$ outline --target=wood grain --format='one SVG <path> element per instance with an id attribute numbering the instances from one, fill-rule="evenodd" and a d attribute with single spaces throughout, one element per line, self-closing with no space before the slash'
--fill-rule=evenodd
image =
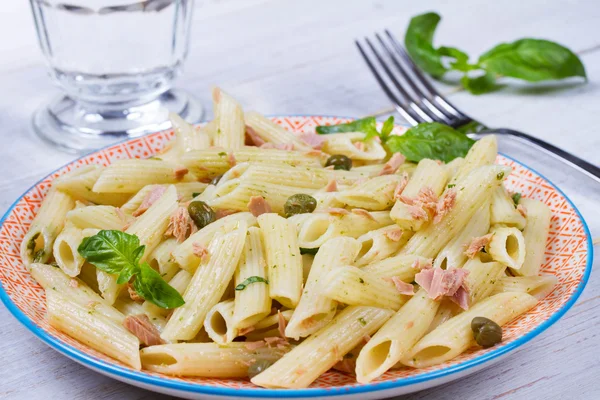
<path id="1" fill-rule="evenodd" d="M 600 20 L 600 8 L 595 0 L 552 1 L 543 0 L 492 2 L 435 0 L 428 3 L 386 0 L 345 1 L 341 0 L 204 0 L 196 3 L 190 54 L 185 73 L 178 84 L 196 95 L 206 105 L 210 104 L 210 85 L 218 84 L 238 98 L 247 109 L 255 109 L 268 114 L 323 114 L 361 116 L 388 109 L 389 103 L 367 70 L 355 49 L 353 40 L 387 27 L 400 36 L 411 15 L 435 9 L 444 17 L 436 37 L 436 44 L 457 45 L 475 56 L 498 43 L 526 36 L 541 37 L 558 41 L 581 53 L 589 75 L 589 83 L 550 84 L 533 86 L 514 83 L 509 88 L 483 96 L 472 96 L 449 85 L 438 84 L 459 108 L 490 126 L 512 127 L 543 138 L 596 164 L 600 163 L 598 127 L 600 59 L 600 37 L 596 34 Z M 578 303 L 557 324 L 499 364 L 460 381 L 403 397 L 407 399 L 480 399 L 561 398 L 600 399 L 600 382 L 597 377 L 600 366 L 600 277 L 595 273 Z M 74 158 L 43 145 L 30 130 L 30 115 L 37 106 L 59 92 L 49 80 L 38 48 L 28 5 L 25 1 L 5 3 L 0 18 L 0 101 L 0 139 L 5 143 L 0 164 L 0 211 L 4 212 L 19 195 L 41 177 Z M 112 380 L 89 370 L 55 352 L 32 335 L 0 305 L 0 352 L 2 359 L 0 370 L 0 398 L 38 400 L 58 397 L 65 399 L 163 399 L 169 398 Z M 557 173 L 551 178 L 570 195 L 588 221 L 593 234 L 600 236 L 599 188 L 591 183 L 574 183 L 570 175 Z"/>

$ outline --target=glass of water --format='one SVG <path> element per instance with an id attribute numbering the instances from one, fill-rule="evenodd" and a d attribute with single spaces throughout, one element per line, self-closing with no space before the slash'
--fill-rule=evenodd
<path id="1" fill-rule="evenodd" d="M 180 75 L 188 50 L 193 0 L 64 0 L 30 0 L 40 46 L 49 66 L 51 76 L 65 93 L 38 109 L 33 116 L 33 129 L 43 139 L 67 151 L 83 152 L 99 148 L 116 141 L 169 128 L 168 112 L 176 112 L 190 123 L 199 122 L 202 116 L 202 109 L 187 93 L 172 88 L 173 81 Z"/>

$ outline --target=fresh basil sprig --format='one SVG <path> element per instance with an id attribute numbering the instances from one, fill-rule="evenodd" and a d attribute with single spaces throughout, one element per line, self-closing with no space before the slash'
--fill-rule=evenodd
<path id="1" fill-rule="evenodd" d="M 244 290 L 249 284 L 254 283 L 261 282 L 267 284 L 269 283 L 268 280 L 259 276 L 251 276 L 246 279 L 235 287 L 235 290 L 238 291 Z"/>
<path id="2" fill-rule="evenodd" d="M 370 140 L 372 138 L 378 136 L 387 138 L 390 134 L 394 126 L 394 121 L 393 117 L 389 117 L 385 122 L 380 133 L 377 130 L 375 117 L 366 117 L 366 118 L 355 120 L 349 123 L 326 126 L 325 125 L 316 127 L 316 132 L 319 134 L 346 133 L 351 132 L 362 132 L 366 134 L 364 141 Z"/>
<path id="3" fill-rule="evenodd" d="M 577 55 L 567 48 L 557 43 L 542 39 L 524 38 L 511 43 L 502 43 L 481 55 L 476 63 L 470 63 L 468 55 L 463 51 L 453 47 L 442 46 L 436 49 L 433 45 L 434 33 L 441 18 L 437 13 L 429 12 L 412 18 L 405 34 L 405 46 L 413 61 L 422 69 L 433 77 L 439 79 L 447 72 L 451 70 L 458 71 L 464 74 L 461 80 L 462 85 L 473 94 L 481 94 L 496 90 L 499 86 L 496 81 L 498 77 L 510 77 L 532 82 L 537 82 L 547 80 L 557 80 L 572 77 L 580 77 L 587 78 L 583 64 Z"/>
<path id="4" fill-rule="evenodd" d="M 463 133 L 457 131 L 449 126 L 433 122 L 431 123 L 421 123 L 411 128 L 402 135 L 391 136 L 385 143 L 389 150 L 394 153 L 399 152 L 403 154 L 409 161 L 417 162 L 425 158 L 449 162 L 458 157 L 464 157 L 475 142 Z"/>
<path id="5" fill-rule="evenodd" d="M 402 153 L 408 161 L 417 162 L 425 158 L 448 162 L 458 157 L 464 157 L 475 142 L 463 133 L 456 130 L 449 126 L 438 123 L 422 123 L 411 128 L 402 135 L 390 135 L 394 125 L 394 117 L 390 116 L 384 123 L 381 132 L 377 132 L 376 127 L 372 128 L 389 151 L 393 153 Z M 357 130 L 348 128 L 350 126 L 359 127 L 365 125 L 367 118 L 349 123 L 330 126 L 320 126 L 315 129 L 320 133 L 325 129 L 326 133 L 353 132 Z M 301 254 L 315 254 L 318 249 L 308 249 L 300 248 Z M 367 119 L 375 121 L 373 117 Z"/>
<path id="6" fill-rule="evenodd" d="M 161 276 L 145 262 L 140 264 L 146 246 L 140 244 L 139 238 L 135 235 L 131 235 L 117 230 L 102 230 L 95 235 L 84 238 L 78 248 L 78 253 L 89 262 L 101 270 L 111 274 L 118 274 L 117 283 L 122 284 L 127 282 L 134 278 L 133 285 L 134 289 L 141 297 L 162 308 L 177 308 L 185 303 L 180 294 L 163 280 Z"/>

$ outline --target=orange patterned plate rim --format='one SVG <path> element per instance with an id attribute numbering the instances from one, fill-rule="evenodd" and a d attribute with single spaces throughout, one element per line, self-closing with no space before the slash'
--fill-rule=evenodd
<path id="1" fill-rule="evenodd" d="M 173 131 L 162 131 L 142 137 L 125 141 L 86 155 L 56 170 L 36 183 L 13 203 L 0 221 L 0 299 L 15 317 L 42 341 L 61 353 L 90 368 L 126 382 L 167 393 L 191 396 L 254 398 L 275 398 L 372 397 L 378 393 L 388 396 L 418 390 L 458 378 L 485 366 L 523 345 L 550 327 L 574 304 L 582 292 L 590 276 L 593 258 L 593 248 L 588 226 L 571 200 L 557 187 L 536 171 L 505 155 L 499 155 L 497 162 L 513 167 L 513 172 L 507 180 L 507 187 L 523 192 L 524 197 L 538 198 L 548 204 L 553 212 L 550 237 L 547 245 L 545 262 L 542 271 L 556 274 L 559 282 L 554 291 L 540 301 L 532 311 L 506 326 L 506 340 L 499 346 L 483 350 L 472 350 L 445 364 L 420 370 L 407 369 L 390 371 L 371 384 L 359 384 L 343 373 L 328 371 L 308 389 L 264 389 L 255 387 L 246 380 L 191 378 L 172 377 L 147 371 L 137 371 L 101 354 L 55 330 L 47 324 L 43 316 L 45 309 L 43 290 L 31 277 L 21 262 L 18 249 L 20 242 L 52 180 L 75 167 L 87 164 L 108 164 L 116 159 L 148 157 L 160 151 L 173 136 Z M 291 116 L 271 117 L 274 121 L 295 133 L 313 129 L 317 125 L 344 123 L 353 118 L 329 116 L 297 115 Z M 396 126 L 396 132 L 401 132 L 407 128 Z"/>

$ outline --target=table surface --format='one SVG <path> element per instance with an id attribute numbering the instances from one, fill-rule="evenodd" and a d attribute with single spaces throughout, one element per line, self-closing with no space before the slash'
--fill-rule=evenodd
<path id="1" fill-rule="evenodd" d="M 353 39 L 387 27 L 401 36 L 410 16 L 435 9 L 444 17 L 437 34 L 437 43 L 459 46 L 475 56 L 500 42 L 529 36 L 546 38 L 560 42 L 581 55 L 589 77 L 588 83 L 573 82 L 532 86 L 515 84 L 501 91 L 481 96 L 473 96 L 449 86 L 441 86 L 460 109 L 491 126 L 511 127 L 542 138 L 595 164 L 600 164 L 597 115 L 600 110 L 600 90 L 598 84 L 600 73 L 600 9 L 596 0 L 547 1 L 543 0 L 488 2 L 486 7 L 476 0 L 456 2 L 437 0 L 424 7 L 419 2 L 372 0 L 355 1 L 333 0 L 207 0 L 196 2 L 190 54 L 184 75 L 177 84 L 193 93 L 206 105 L 210 104 L 209 88 L 216 83 L 237 97 L 245 106 L 270 114 L 320 114 L 358 116 L 389 110 L 389 104 L 355 50 Z M 496 366 L 456 382 L 404 397 L 410 399 L 600 398 L 600 334 L 600 277 L 595 272 L 578 303 L 555 325 Z M 30 130 L 30 116 L 35 108 L 59 91 L 49 81 L 37 44 L 29 7 L 25 1 L 6 2 L 0 15 L 0 111 L 0 140 L 7 143 L 0 151 L 0 211 L 4 212 L 19 195 L 44 175 L 74 158 L 42 144 Z M 86 369 L 49 348 L 32 335 L 0 305 L 0 355 L 0 398 L 37 400 L 58 397 L 66 399 L 163 399 L 167 397 L 118 382 Z M 600 236 L 600 213 L 595 206 L 600 192 L 590 181 L 570 194 L 588 222 L 594 236 Z M 568 184 L 571 178 L 565 177 L 559 184 Z"/>

